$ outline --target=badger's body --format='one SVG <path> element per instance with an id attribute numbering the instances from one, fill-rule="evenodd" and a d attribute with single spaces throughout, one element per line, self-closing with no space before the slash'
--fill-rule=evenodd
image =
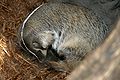
<path id="1" fill-rule="evenodd" d="M 24 47 L 30 52 L 36 56 L 36 54 L 40 53 L 41 56 L 44 56 L 43 59 L 46 58 L 46 60 L 51 63 L 52 67 L 59 70 L 60 69 L 71 70 L 78 65 L 83 57 L 89 52 L 93 50 L 104 41 L 107 35 L 110 31 L 110 27 L 105 24 L 102 20 L 102 19 L 97 16 L 94 12 L 82 6 L 78 6 L 65 3 L 59 3 L 55 2 L 57 3 L 48 3 L 43 5 L 35 10 L 24 22 L 20 32 L 21 32 L 21 41 Z M 54 61 L 50 62 L 52 59 L 53 54 L 57 59 L 57 61 Z M 48 52 L 50 51 L 52 52 L 52 56 L 46 56 L 51 53 Z M 42 51 L 47 49 L 47 53 L 43 53 Z M 59 58 L 64 57 L 64 59 L 61 59 Z M 47 60 L 47 57 L 48 58 L 50 59 Z M 56 55 L 57 53 L 57 57 Z"/>

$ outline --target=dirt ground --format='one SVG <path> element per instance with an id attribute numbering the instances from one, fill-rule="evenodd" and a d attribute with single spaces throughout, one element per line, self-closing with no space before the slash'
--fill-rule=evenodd
<path id="1" fill-rule="evenodd" d="M 17 41 L 17 32 L 20 25 L 28 14 L 34 9 L 42 3 L 44 3 L 44 1 L 42 0 L 0 0 L 0 80 L 62 80 L 66 79 L 66 77 L 67 73 L 58 72 L 54 71 L 49 71 L 47 68 L 43 67 L 43 64 L 38 64 L 37 60 L 34 58 L 25 54 L 25 52 L 20 49 L 18 44 Z"/>

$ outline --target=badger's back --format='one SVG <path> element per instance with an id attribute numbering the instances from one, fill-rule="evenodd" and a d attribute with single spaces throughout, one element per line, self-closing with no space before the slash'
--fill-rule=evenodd
<path id="1" fill-rule="evenodd" d="M 110 30 L 108 26 L 103 22 L 101 18 L 100 18 L 92 11 L 82 6 L 77 6 L 65 3 L 48 3 L 46 4 L 45 4 L 36 10 L 29 18 L 25 23 L 24 27 L 22 30 L 22 37 L 25 44 L 24 44 L 32 53 L 32 45 L 31 47 L 32 40 L 34 40 L 36 36 L 40 34 L 43 31 L 52 31 L 59 32 L 63 33 L 61 44 L 63 44 L 66 46 L 65 44 L 69 45 L 68 46 L 68 47 L 72 45 L 73 46 L 74 46 L 78 45 L 77 49 L 81 48 L 82 47 L 87 49 L 83 52 L 86 53 L 87 53 L 92 50 L 96 48 L 101 42 L 105 40 L 105 38 Z M 70 58 L 75 59 L 71 57 L 77 57 L 75 56 L 70 56 Z M 74 39 L 75 38 L 79 41 L 74 40 Z M 69 41 L 73 41 L 74 42 L 69 42 Z M 66 44 L 69 43 L 71 44 Z M 76 56 L 79 57 L 81 56 Z M 71 40 L 72 38 L 73 40 Z M 34 54 L 36 54 L 35 52 Z"/>

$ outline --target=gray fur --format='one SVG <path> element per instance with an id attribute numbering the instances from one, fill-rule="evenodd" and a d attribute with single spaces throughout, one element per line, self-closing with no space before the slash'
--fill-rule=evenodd
<path id="1" fill-rule="evenodd" d="M 93 50 L 104 41 L 107 35 L 111 30 L 110 31 L 111 28 L 104 23 L 101 18 L 96 15 L 93 11 L 86 8 L 82 6 L 73 5 L 65 3 L 60 3 L 54 2 L 56 3 L 48 3 L 43 5 L 34 11 L 34 13 L 25 21 L 22 29 L 21 32 L 22 43 L 24 43 L 24 46 L 27 47 L 28 51 L 35 55 L 39 52 L 37 51 L 41 51 L 42 52 L 38 54 L 43 54 L 44 58 L 42 59 L 47 59 L 47 57 L 46 56 L 50 53 L 42 53 L 43 50 L 47 50 L 48 52 L 52 49 L 48 47 L 51 46 L 53 47 L 51 48 L 56 51 L 56 53 L 52 52 L 52 56 L 53 55 L 57 54 L 59 56 L 63 56 L 66 58 L 62 60 L 58 58 L 58 60 L 56 61 L 50 62 L 50 60 L 47 61 L 53 66 L 51 67 L 53 67 L 58 70 L 62 69 L 63 70 L 71 70 L 75 68 L 80 62 L 83 57 L 88 53 Z M 45 47 L 42 46 L 44 45 Z"/>

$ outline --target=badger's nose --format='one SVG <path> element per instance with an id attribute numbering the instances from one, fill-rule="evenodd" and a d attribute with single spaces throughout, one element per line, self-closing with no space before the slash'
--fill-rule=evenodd
<path id="1" fill-rule="evenodd" d="M 51 48 L 51 50 L 56 57 L 60 60 L 65 60 L 65 57 L 64 52 L 60 51 L 58 53 L 58 50 L 56 49 Z"/>
<path id="2" fill-rule="evenodd" d="M 60 60 L 65 60 L 66 56 L 65 58 L 65 53 L 61 50 L 58 52 L 57 53 Z"/>
<path id="3" fill-rule="evenodd" d="M 47 52 L 46 59 L 44 60 L 51 61 L 58 61 L 59 60 L 58 57 L 56 57 L 57 52 L 56 54 L 57 51 L 55 49 L 49 48 L 48 47 Z"/>

